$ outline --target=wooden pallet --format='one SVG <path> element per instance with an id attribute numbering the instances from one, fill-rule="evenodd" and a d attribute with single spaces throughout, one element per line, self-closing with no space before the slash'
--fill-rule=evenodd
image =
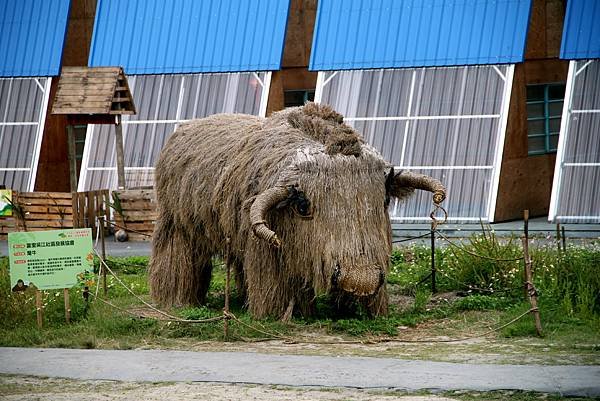
<path id="1" fill-rule="evenodd" d="M 151 235 L 153 234 L 155 222 L 157 218 L 157 205 L 154 190 L 150 189 L 142 189 L 140 190 L 125 190 L 115 191 L 120 200 L 123 211 L 123 216 L 115 213 L 115 220 L 118 225 L 128 228 L 133 231 L 128 231 L 129 239 L 135 241 L 146 241 L 151 240 Z"/>
<path id="2" fill-rule="evenodd" d="M 92 228 L 93 237 L 96 235 L 97 221 L 97 215 L 108 219 L 109 215 L 107 202 L 108 196 L 108 190 L 66 193 L 56 192 L 13 192 L 13 202 L 22 208 L 24 215 L 24 220 L 15 214 L 12 218 L 0 219 L 0 238 L 5 238 L 8 232 L 23 231 L 40 231 L 56 229 L 66 229 L 87 227 Z"/>
<path id="3" fill-rule="evenodd" d="M 9 232 L 13 232 L 18 231 L 16 227 L 16 221 L 14 217 L 1 217 L 0 220 L 0 240 L 5 240 L 7 239 L 7 235 Z"/>
<path id="4" fill-rule="evenodd" d="M 110 220 L 110 210 L 108 205 L 109 197 L 109 190 L 96 190 L 94 191 L 90 191 L 73 193 L 73 206 L 74 212 L 73 219 L 76 227 L 85 227 L 92 228 L 92 234 L 95 239 L 97 231 L 98 217 L 106 220 Z"/>

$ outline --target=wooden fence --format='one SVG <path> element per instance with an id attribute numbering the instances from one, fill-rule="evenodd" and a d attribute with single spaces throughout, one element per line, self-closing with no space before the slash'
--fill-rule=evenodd
<path id="1" fill-rule="evenodd" d="M 135 241 L 150 240 L 153 232 L 155 223 L 157 216 L 157 205 L 154 190 L 150 189 L 141 189 L 137 190 L 122 190 L 113 192 L 119 198 L 121 206 L 122 213 L 114 212 L 115 222 L 119 225 L 126 228 L 130 239 Z"/>
<path id="2" fill-rule="evenodd" d="M 12 191 L 12 201 L 14 205 L 12 217 L 0 217 L 0 239 L 6 239 L 7 233 L 17 231 L 35 231 L 57 229 L 84 228 L 92 228 L 93 235 L 96 236 L 97 221 L 96 216 L 108 219 L 110 215 L 108 204 L 109 194 L 108 190 L 66 193 L 56 192 L 24 192 Z"/>

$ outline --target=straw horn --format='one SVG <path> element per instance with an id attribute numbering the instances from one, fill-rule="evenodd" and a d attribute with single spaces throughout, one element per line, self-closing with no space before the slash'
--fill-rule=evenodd
<path id="1" fill-rule="evenodd" d="M 433 202 L 436 204 L 440 204 L 446 197 L 446 189 L 442 183 L 438 180 L 429 176 L 410 172 L 401 172 L 395 176 L 394 181 L 395 186 L 399 187 L 425 190 L 433 193 Z"/>
<path id="2" fill-rule="evenodd" d="M 280 186 L 276 186 L 266 190 L 258 195 L 255 199 L 250 209 L 250 221 L 254 234 L 259 238 L 265 240 L 271 245 L 278 249 L 281 245 L 281 242 L 275 233 L 267 226 L 266 213 L 274 206 L 288 197 L 288 189 Z"/>

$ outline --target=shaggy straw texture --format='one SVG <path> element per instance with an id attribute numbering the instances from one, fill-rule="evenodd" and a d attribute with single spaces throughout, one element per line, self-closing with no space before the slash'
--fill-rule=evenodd
<path id="1" fill-rule="evenodd" d="M 388 312 L 385 281 L 391 250 L 391 230 L 385 196 L 403 197 L 413 191 L 394 175 L 392 188 L 386 188 L 386 177 L 391 168 L 374 149 L 363 142 L 357 132 L 342 122 L 342 116 L 326 106 L 309 103 L 303 107 L 283 110 L 266 119 L 244 115 L 217 115 L 181 125 L 164 147 L 156 167 L 156 186 L 159 214 L 153 241 L 153 252 L 150 264 L 150 285 L 152 297 L 162 304 L 196 304 L 204 301 L 210 280 L 212 255 L 221 254 L 235 270 L 239 289 L 245 292 L 250 312 L 256 317 L 272 316 L 281 318 L 290 304 L 305 316 L 311 314 L 315 295 L 327 292 L 350 294 L 360 299 L 374 316 Z M 310 215 L 302 216 L 304 212 L 293 199 L 301 195 L 310 202 Z"/>

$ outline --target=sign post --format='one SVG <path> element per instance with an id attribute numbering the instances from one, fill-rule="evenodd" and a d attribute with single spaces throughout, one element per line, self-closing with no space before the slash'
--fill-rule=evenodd
<path id="1" fill-rule="evenodd" d="M 64 287 L 63 291 L 64 297 L 65 315 L 65 319 L 67 324 L 70 323 L 70 319 L 71 311 L 69 295 L 69 289 Z"/>
<path id="2" fill-rule="evenodd" d="M 4 217 L 11 216 L 12 216 L 12 190 L 10 189 L 0 189 L 0 216 Z"/>
<path id="3" fill-rule="evenodd" d="M 93 271 L 93 260 L 92 233 L 90 228 L 31 232 L 17 232 L 8 234 L 11 286 L 13 291 L 22 291 L 31 286 L 36 287 L 36 305 L 38 326 L 41 327 L 42 321 L 42 290 L 63 289 L 65 308 L 65 320 L 70 323 L 70 306 L 68 290 L 77 284 L 87 274 Z"/>
<path id="4" fill-rule="evenodd" d="M 42 328 L 43 321 L 42 308 L 42 293 L 40 290 L 36 290 L 36 312 L 37 322 L 38 328 Z"/>

